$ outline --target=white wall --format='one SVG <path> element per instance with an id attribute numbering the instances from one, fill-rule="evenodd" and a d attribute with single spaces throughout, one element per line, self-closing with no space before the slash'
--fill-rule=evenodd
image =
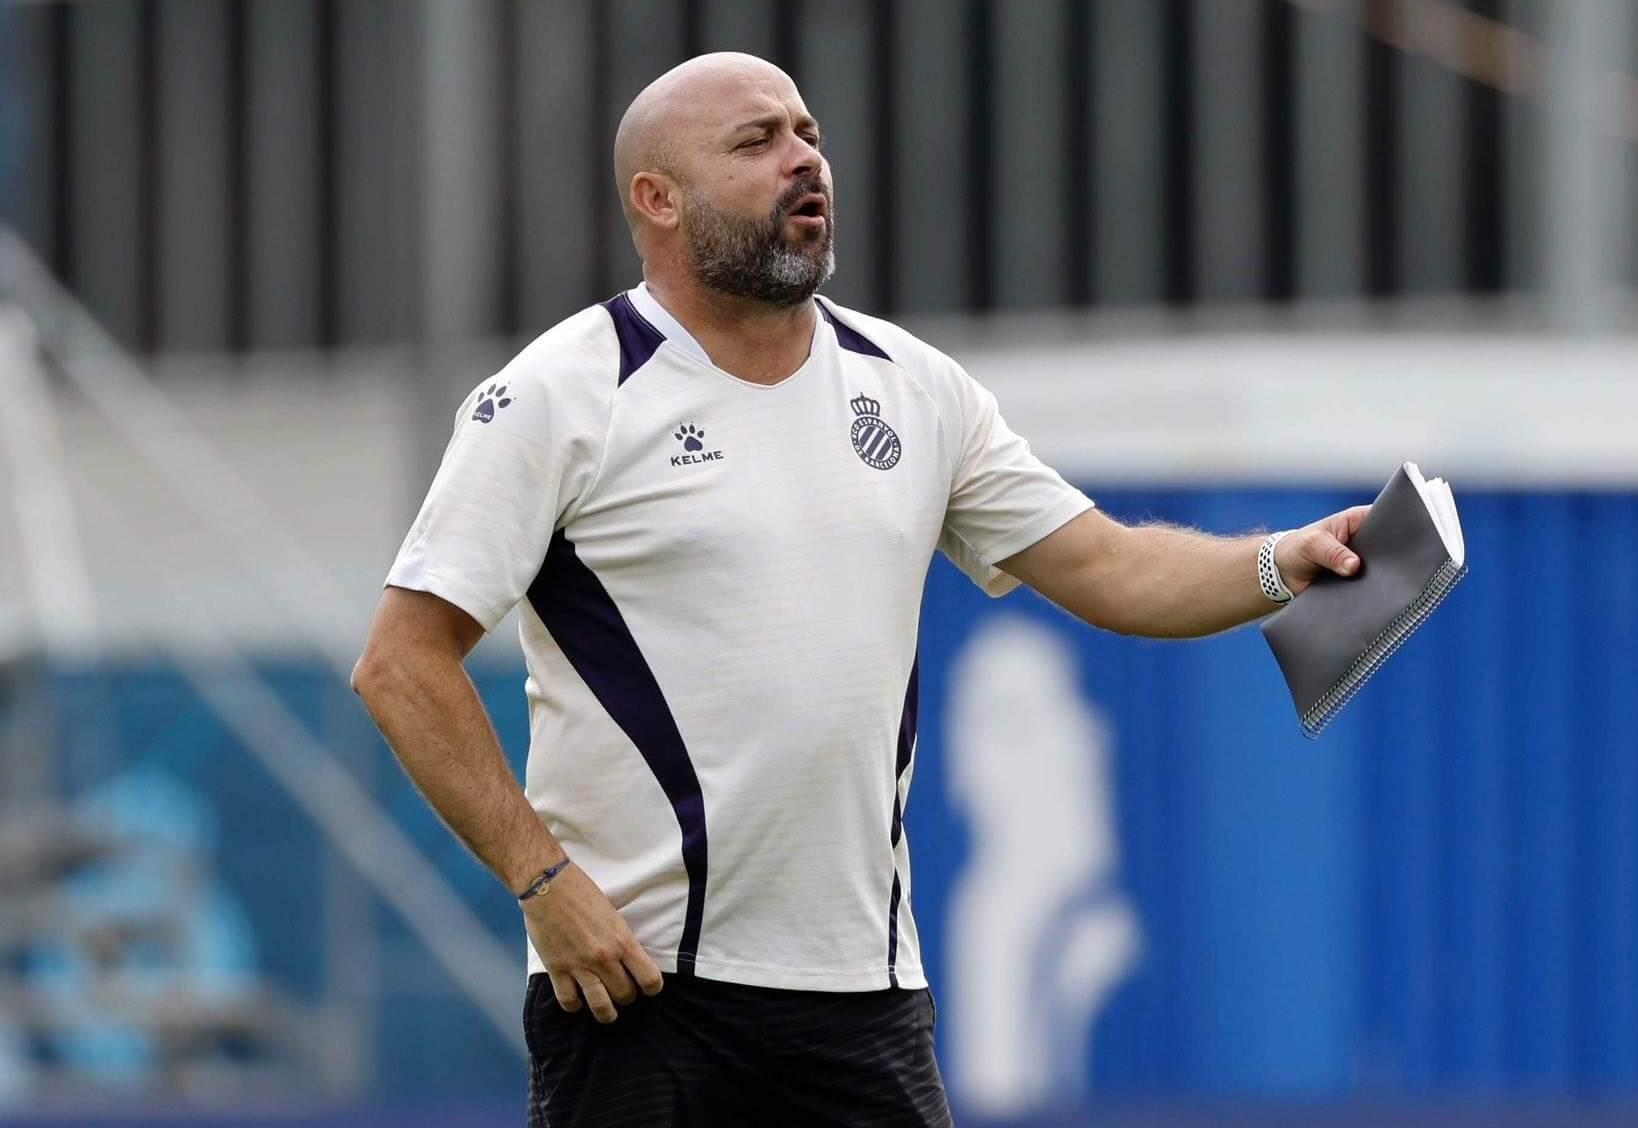
<path id="1" fill-rule="evenodd" d="M 1406 458 L 1451 481 L 1457 495 L 1482 486 L 1638 489 L 1638 335 L 1584 341 L 1502 331 L 1347 326 L 1279 332 L 1160 321 L 1019 317 L 987 322 L 933 322 L 918 327 L 996 392 L 1009 419 L 1045 459 L 1095 492 L 1100 484 L 1347 484 L 1374 489 Z M 220 635 L 272 650 L 296 649 L 315 639 L 343 654 L 357 647 L 388 566 L 442 446 L 417 409 L 414 357 L 377 353 L 345 357 L 328 366 L 311 356 L 260 356 L 242 367 L 201 360 L 170 365 L 161 386 L 332 582 L 332 601 L 297 570 L 277 564 L 248 569 L 104 417 L 71 392 L 56 397 L 69 478 L 96 602 L 95 650 L 207 645 Z M 0 479 L 0 641 L 15 641 L 34 616 L 9 483 Z M 453 363 L 432 415 L 448 418 L 468 387 L 506 358 L 500 346 Z M 507 625 L 488 646 L 514 648 L 514 629 Z"/>

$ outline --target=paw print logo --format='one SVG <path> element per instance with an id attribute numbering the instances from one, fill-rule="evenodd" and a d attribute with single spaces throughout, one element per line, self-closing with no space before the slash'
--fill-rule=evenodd
<path id="1" fill-rule="evenodd" d="M 682 424 L 674 434 L 674 438 L 682 442 L 685 450 L 691 452 L 700 451 L 703 447 L 704 431 L 696 428 L 693 423 Z"/>
<path id="2" fill-rule="evenodd" d="M 497 410 L 507 407 L 513 400 L 507 397 L 507 385 L 491 384 L 481 397 L 472 417 L 477 422 L 488 423 L 493 419 Z"/>

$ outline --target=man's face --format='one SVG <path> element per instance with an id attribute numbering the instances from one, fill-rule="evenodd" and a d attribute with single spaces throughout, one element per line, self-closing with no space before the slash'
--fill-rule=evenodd
<path id="1" fill-rule="evenodd" d="M 683 232 L 697 276 L 704 285 L 719 292 L 777 306 L 794 306 L 808 299 L 834 272 L 832 189 L 828 164 L 819 152 L 820 133 L 793 86 L 777 75 L 745 82 L 718 105 L 703 106 L 683 183 Z"/>

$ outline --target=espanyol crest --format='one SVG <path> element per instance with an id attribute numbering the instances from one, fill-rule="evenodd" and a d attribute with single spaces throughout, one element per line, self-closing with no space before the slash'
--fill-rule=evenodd
<path id="1" fill-rule="evenodd" d="M 878 470 L 889 470 L 896 464 L 902 454 L 900 439 L 890 426 L 880 418 L 880 403 L 862 394 L 849 402 L 856 417 L 851 429 L 851 439 L 855 451 L 866 464 Z"/>

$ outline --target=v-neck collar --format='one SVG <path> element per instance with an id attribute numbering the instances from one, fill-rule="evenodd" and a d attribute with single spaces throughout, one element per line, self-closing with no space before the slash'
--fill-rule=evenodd
<path id="1" fill-rule="evenodd" d="M 713 364 L 702 345 L 653 296 L 646 284 L 643 282 L 627 291 L 627 297 L 639 314 L 672 343 L 708 365 Z"/>
<path id="2" fill-rule="evenodd" d="M 746 387 L 767 390 L 785 387 L 810 366 L 821 351 L 822 334 L 828 331 L 835 334 L 829 313 L 818 298 L 814 299 L 816 310 L 814 331 L 808 354 L 795 371 L 776 383 L 766 384 L 745 380 L 717 366 L 696 338 L 655 299 L 645 280 L 624 293 L 634 310 L 665 339 L 715 372 Z"/>

